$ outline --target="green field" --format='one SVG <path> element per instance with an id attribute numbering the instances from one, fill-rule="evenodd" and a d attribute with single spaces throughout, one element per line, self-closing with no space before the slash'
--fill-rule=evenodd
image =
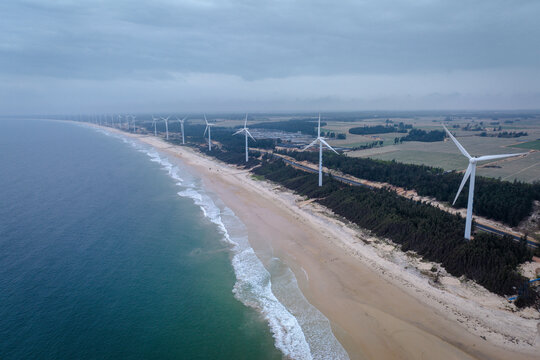
<path id="1" fill-rule="evenodd" d="M 368 156 L 371 158 L 383 160 L 394 160 L 400 162 L 420 165 L 424 164 L 445 169 L 446 170 L 461 170 L 467 168 L 467 160 L 460 154 L 454 154 L 439 152 L 431 152 L 409 150 L 397 151 Z"/>
<path id="2" fill-rule="evenodd" d="M 540 150 L 540 140 L 533 140 L 535 141 L 531 141 L 513 145 L 510 145 L 510 147 L 519 148 L 529 149 L 536 150 Z"/>

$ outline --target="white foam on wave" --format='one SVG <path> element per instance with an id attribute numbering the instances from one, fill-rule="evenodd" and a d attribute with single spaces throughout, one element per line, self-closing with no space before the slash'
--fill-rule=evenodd
<path id="1" fill-rule="evenodd" d="M 232 291 L 236 298 L 247 306 L 254 308 L 259 311 L 268 322 L 270 328 L 274 338 L 276 347 L 287 357 L 293 359 L 313 359 L 310 349 L 300 325 L 297 320 L 273 294 L 270 274 L 265 268 L 250 246 L 246 236 L 231 236 L 223 221 L 222 214 L 230 218 L 235 218 L 234 213 L 228 208 L 220 209 L 209 196 L 200 189 L 193 186 L 177 193 L 181 196 L 191 198 L 201 209 L 203 213 L 212 223 L 216 224 L 223 236 L 223 240 L 229 244 L 233 253 L 232 263 L 237 280 Z"/>
<path id="2" fill-rule="evenodd" d="M 183 179 L 179 175 L 179 170 L 177 166 L 172 165 L 166 157 L 161 157 L 159 153 L 152 149 L 141 149 L 140 151 L 144 152 L 149 156 L 151 161 L 159 163 L 165 171 L 167 171 L 168 175 L 175 180 L 177 185 L 181 185 L 183 183 Z"/>
<path id="3" fill-rule="evenodd" d="M 287 266 L 279 259 L 274 257 L 269 262 L 268 267 L 272 274 L 273 285 L 272 290 L 281 303 L 295 316 L 303 330 L 306 339 L 310 346 L 312 354 L 314 360 L 332 359 L 339 360 L 349 359 L 348 354 L 333 334 L 331 326 L 329 321 L 318 309 L 311 305 L 300 290 L 295 276 L 291 269 Z"/>

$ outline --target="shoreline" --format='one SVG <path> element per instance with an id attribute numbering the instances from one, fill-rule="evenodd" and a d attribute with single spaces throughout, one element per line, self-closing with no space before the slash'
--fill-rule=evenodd
<path id="1" fill-rule="evenodd" d="M 259 258 L 278 257 L 292 268 L 304 297 L 330 320 L 335 335 L 347 351 L 351 359 L 378 358 L 494 358 L 533 359 L 540 346 L 535 340 L 539 319 L 538 314 L 514 314 L 501 308 L 501 298 L 474 284 L 460 284 L 458 279 L 443 275 L 441 288 L 431 284 L 427 276 L 418 271 L 423 267 L 432 268 L 432 263 L 417 261 L 416 269 L 407 270 L 414 257 L 402 253 L 390 243 L 373 237 L 351 224 L 347 224 L 316 203 L 306 203 L 298 196 L 273 184 L 252 179 L 249 172 L 219 162 L 189 148 L 172 145 L 152 136 L 129 134 L 115 129 L 103 128 L 143 142 L 171 156 L 178 158 L 202 178 L 203 183 L 234 211 L 248 229 L 250 243 Z M 478 292 L 476 302 L 466 298 Z"/>

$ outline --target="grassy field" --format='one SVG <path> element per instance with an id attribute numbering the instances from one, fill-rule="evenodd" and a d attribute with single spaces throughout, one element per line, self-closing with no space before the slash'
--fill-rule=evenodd
<path id="1" fill-rule="evenodd" d="M 384 160 L 393 160 L 404 163 L 421 164 L 442 168 L 446 170 L 465 170 L 468 162 L 453 143 L 447 139 L 443 142 L 428 143 L 412 142 L 378 148 L 349 152 L 347 156 L 360 157 L 366 157 Z M 498 162 L 494 168 L 484 168 L 480 163 L 477 171 L 479 175 L 504 179 L 511 181 L 515 179 L 522 181 L 531 182 L 540 180 L 540 152 L 533 151 L 523 158 L 512 159 Z M 486 138 L 474 136 L 458 137 L 458 139 L 472 156 L 477 156 L 487 154 L 518 153 L 518 149 L 508 147 L 516 143 L 516 139 Z"/>
<path id="2" fill-rule="evenodd" d="M 540 150 L 540 140 L 533 140 L 535 141 L 530 141 L 522 143 L 511 145 L 510 146 L 510 147 L 526 149 L 539 150 Z"/>
<path id="3" fill-rule="evenodd" d="M 466 159 L 459 155 L 440 152 L 429 152 L 413 150 L 405 150 L 401 151 L 396 151 L 378 154 L 370 156 L 370 158 L 384 160 L 394 160 L 400 162 L 420 165 L 424 164 L 442 168 L 446 170 L 460 170 L 466 168 L 468 163 Z"/>

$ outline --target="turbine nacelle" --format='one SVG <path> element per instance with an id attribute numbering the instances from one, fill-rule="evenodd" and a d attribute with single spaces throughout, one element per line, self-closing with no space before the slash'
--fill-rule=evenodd
<path id="1" fill-rule="evenodd" d="M 319 186 L 322 186 L 322 162 L 323 146 L 325 146 L 334 152 L 339 155 L 339 153 L 328 144 L 325 140 L 325 138 L 320 136 L 320 115 L 319 113 L 318 126 L 318 130 L 317 134 L 318 134 L 317 138 L 303 149 L 300 151 L 304 151 L 317 143 L 319 143 Z"/>

